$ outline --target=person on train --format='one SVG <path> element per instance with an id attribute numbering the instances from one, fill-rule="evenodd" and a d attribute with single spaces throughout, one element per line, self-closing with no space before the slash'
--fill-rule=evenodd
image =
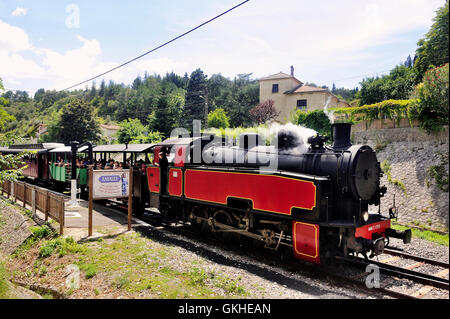
<path id="1" fill-rule="evenodd" d="M 159 163 L 154 164 L 160 167 L 161 185 L 161 194 L 166 194 L 167 192 L 167 172 L 169 164 L 167 157 L 168 152 L 166 147 L 162 148 L 159 154 Z"/>

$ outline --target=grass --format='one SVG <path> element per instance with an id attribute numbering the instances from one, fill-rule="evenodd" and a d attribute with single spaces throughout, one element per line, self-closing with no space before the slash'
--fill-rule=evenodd
<path id="1" fill-rule="evenodd" d="M 119 236 L 113 241 L 107 241 L 97 242 L 96 249 L 89 249 L 86 254 L 80 256 L 77 264 L 85 272 L 87 278 L 89 270 L 95 275 L 101 271 L 109 277 L 110 287 L 128 292 L 132 294 L 145 292 L 157 298 L 224 298 L 244 294 L 244 289 L 238 285 L 238 281 L 232 280 L 223 276 L 218 276 L 214 273 L 208 272 L 203 269 L 197 264 L 186 271 L 180 270 L 173 267 L 173 260 L 179 257 L 173 252 L 177 247 L 149 245 L 149 240 L 141 237 L 137 234 L 125 234 Z M 218 293 L 216 288 L 222 289 L 223 293 Z M 95 294 L 99 294 L 98 289 Z"/>
<path id="2" fill-rule="evenodd" d="M 232 279 L 222 274 L 209 271 L 203 268 L 202 260 L 189 261 L 185 263 L 179 260 L 179 247 L 162 245 L 154 242 L 135 233 L 122 234 L 112 239 L 95 240 L 77 244 L 72 238 L 51 238 L 52 234 L 45 228 L 33 228 L 33 234 L 21 248 L 20 257 L 33 256 L 31 261 L 26 259 L 22 262 L 30 265 L 26 272 L 22 271 L 29 280 L 41 283 L 54 281 L 56 275 L 59 279 L 64 265 L 76 264 L 84 274 L 82 280 L 87 282 L 78 289 L 87 289 L 91 297 L 101 296 L 103 291 L 108 294 L 112 291 L 135 298 L 145 296 L 151 298 L 173 299 L 180 298 L 234 298 L 248 295 L 238 280 Z M 77 293 L 77 289 L 71 289 L 61 286 L 61 292 L 67 296 Z"/>
<path id="3" fill-rule="evenodd" d="M 0 261 L 0 299 L 6 299 L 10 298 L 9 294 L 9 290 L 7 280 L 7 276 L 6 269 L 3 262 Z"/>
<path id="4" fill-rule="evenodd" d="M 442 234 L 438 233 L 428 230 L 420 230 L 415 228 L 411 228 L 413 237 L 422 239 L 446 246 L 449 246 L 449 235 L 447 234 Z M 401 231 L 403 231 L 410 228 L 406 226 L 396 224 L 392 224 L 392 228 Z"/>
<path id="5" fill-rule="evenodd" d="M 133 298 L 159 298 L 166 299 L 189 298 L 199 299 L 214 298 L 232 298 L 241 297 L 247 294 L 238 279 L 232 279 L 219 272 L 212 272 L 205 268 L 207 265 L 201 258 L 193 256 L 192 260 L 180 259 L 179 247 L 171 245 L 165 245 L 144 237 L 137 233 L 125 233 L 112 238 L 106 238 L 78 243 L 70 237 L 56 237 L 56 233 L 47 225 L 30 227 L 31 235 L 14 253 L 4 264 L 0 264 L 0 297 L 6 296 L 7 292 L 6 269 L 12 269 L 8 276 L 25 278 L 27 282 L 42 285 L 52 282 L 57 283 L 55 287 L 61 295 L 87 298 L 117 295 Z M 82 272 L 80 288 L 66 287 L 64 268 L 72 264 L 77 265 Z M 43 296 L 46 292 L 42 292 L 43 298 L 50 298 L 50 295 Z"/>
<path id="6" fill-rule="evenodd" d="M 12 255 L 13 258 L 24 257 L 26 253 L 29 249 L 33 247 L 37 244 L 43 239 L 51 237 L 55 236 L 54 235 L 54 234 L 50 228 L 48 226 L 44 225 L 45 226 L 34 226 L 30 227 L 30 230 L 32 234 L 24 243 L 20 245 Z"/>
<path id="7" fill-rule="evenodd" d="M 59 257 L 62 257 L 69 253 L 81 253 L 86 251 L 86 247 L 75 242 L 72 237 L 64 238 L 61 237 L 44 242 L 41 246 L 39 252 L 39 256 L 42 258 L 46 258 L 50 256 L 55 252 L 57 253 Z"/>

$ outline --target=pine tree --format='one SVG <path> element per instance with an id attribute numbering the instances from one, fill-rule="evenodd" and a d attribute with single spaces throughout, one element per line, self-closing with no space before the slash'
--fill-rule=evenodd
<path id="1" fill-rule="evenodd" d="M 72 141 L 77 141 L 81 143 L 89 141 L 94 142 L 99 140 L 100 130 L 96 117 L 94 115 L 92 106 L 81 100 L 73 97 L 61 110 L 61 117 L 56 126 L 58 131 L 57 136 L 57 140 L 68 145 Z"/>
<path id="2" fill-rule="evenodd" d="M 413 64 L 412 65 L 412 60 L 410 55 L 409 54 L 404 64 L 406 67 L 411 68 Z"/>
<path id="3" fill-rule="evenodd" d="M 202 127 L 205 127 L 205 104 L 207 101 L 207 85 L 206 76 L 201 69 L 196 69 L 191 75 L 187 86 L 186 99 L 183 115 L 183 126 L 189 130 L 192 130 L 193 120 L 202 120 Z"/>
<path id="4" fill-rule="evenodd" d="M 105 82 L 106 81 L 102 80 L 99 91 L 99 96 L 101 97 L 105 97 L 105 93 L 106 87 Z"/>

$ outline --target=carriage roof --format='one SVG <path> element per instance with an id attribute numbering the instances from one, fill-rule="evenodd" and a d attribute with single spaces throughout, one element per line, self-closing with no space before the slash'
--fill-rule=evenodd
<path id="1" fill-rule="evenodd" d="M 93 148 L 93 152 L 96 153 L 124 153 L 122 152 L 131 153 L 143 153 L 151 150 L 155 145 L 156 144 L 127 144 L 129 145 L 123 144 L 114 144 L 112 145 L 100 145 Z"/>

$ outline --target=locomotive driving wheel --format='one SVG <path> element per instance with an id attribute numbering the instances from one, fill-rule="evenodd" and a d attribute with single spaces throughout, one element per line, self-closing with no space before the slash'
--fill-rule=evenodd
<path id="1" fill-rule="evenodd" d="M 218 210 L 214 212 L 213 217 L 213 221 L 216 222 L 220 223 L 225 225 L 234 227 L 233 220 L 233 219 L 229 213 L 224 210 Z M 216 233 L 219 238 L 227 242 L 233 241 L 236 237 L 236 234 L 233 233 L 228 230 L 219 229 Z"/>
<path id="2" fill-rule="evenodd" d="M 190 218 L 191 226 L 194 231 L 198 233 L 209 233 L 211 229 L 206 220 L 210 217 L 207 209 L 203 207 L 197 206 L 196 206 L 192 208 L 189 218 Z M 201 219 L 196 218 L 198 217 L 201 218 Z M 200 220 L 202 219 L 206 219 L 204 220 Z"/>

